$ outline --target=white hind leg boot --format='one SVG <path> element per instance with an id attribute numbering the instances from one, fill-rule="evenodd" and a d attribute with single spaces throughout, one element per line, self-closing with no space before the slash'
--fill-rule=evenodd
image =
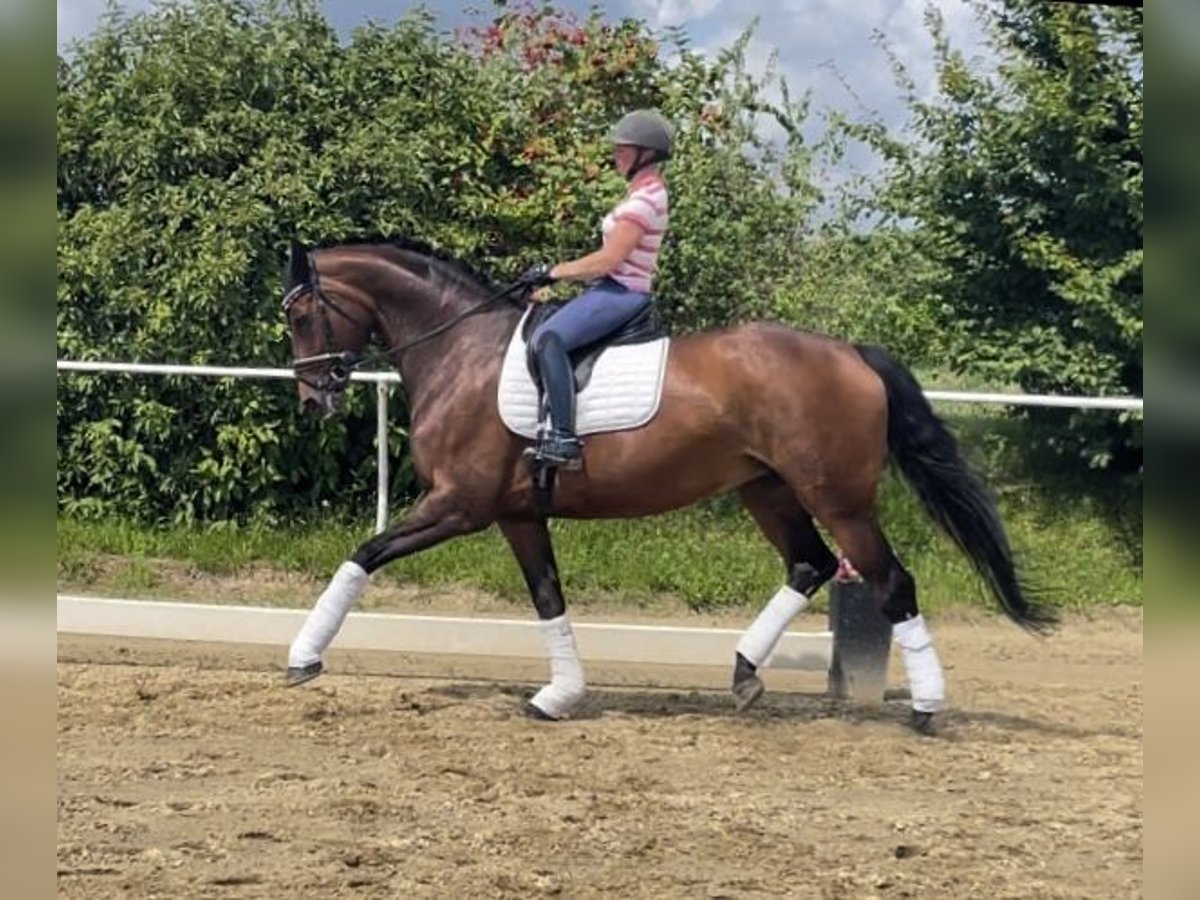
<path id="1" fill-rule="evenodd" d="M 789 624 L 808 604 L 807 596 L 785 585 L 778 590 L 739 641 L 735 650 L 756 667 L 765 665 Z"/>
<path id="2" fill-rule="evenodd" d="M 320 661 L 323 654 L 333 640 L 343 623 L 348 612 L 361 593 L 367 582 L 369 575 L 363 568 L 353 561 L 346 561 L 339 568 L 309 614 L 289 649 L 289 667 L 304 667 Z"/>
<path id="3" fill-rule="evenodd" d="M 922 713 L 936 713 L 943 708 L 945 700 L 945 681 L 941 665 L 930 633 L 921 614 L 893 626 L 893 635 L 902 650 L 914 711 Z"/>

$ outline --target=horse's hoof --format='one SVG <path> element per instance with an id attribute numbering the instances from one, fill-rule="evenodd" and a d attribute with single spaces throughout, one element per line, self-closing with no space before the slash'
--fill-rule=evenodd
<path id="1" fill-rule="evenodd" d="M 739 713 L 749 710 L 761 697 L 765 691 L 765 686 L 760 678 L 756 676 L 751 676 L 733 684 L 732 691 L 735 701 L 735 709 Z"/>
<path id="2" fill-rule="evenodd" d="M 532 703 L 526 703 L 523 709 L 523 714 L 528 718 L 537 721 L 543 721 L 554 722 L 559 720 L 550 715 Z"/>
<path id="3" fill-rule="evenodd" d="M 913 710 L 912 714 L 911 723 L 912 728 L 920 735 L 927 737 L 931 737 L 936 736 L 938 730 L 936 725 L 937 721 L 935 713 Z"/>
<path id="4" fill-rule="evenodd" d="M 294 687 L 312 680 L 321 674 L 323 670 L 323 663 L 319 660 L 315 662 L 304 666 L 295 667 L 289 666 L 286 673 L 286 687 Z"/>

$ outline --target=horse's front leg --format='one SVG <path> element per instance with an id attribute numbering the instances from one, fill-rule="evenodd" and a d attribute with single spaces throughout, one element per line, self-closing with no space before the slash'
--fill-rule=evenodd
<path id="1" fill-rule="evenodd" d="M 539 690 L 526 707 L 526 713 L 534 718 L 556 720 L 566 717 L 585 695 L 585 682 L 572 626 L 568 618 L 546 521 L 540 519 L 501 519 L 498 524 L 517 558 L 539 617 L 542 634 L 550 664 L 551 681 Z"/>
<path id="2" fill-rule="evenodd" d="M 466 504 L 458 504 L 450 493 L 432 493 L 421 499 L 402 522 L 362 544 L 350 559 L 341 565 L 311 611 L 290 647 L 286 680 L 288 687 L 301 684 L 319 675 L 323 669 L 322 656 L 340 629 L 350 609 L 364 588 L 371 573 L 389 562 L 431 547 L 448 539 L 479 530 L 489 524 L 462 512 Z"/>

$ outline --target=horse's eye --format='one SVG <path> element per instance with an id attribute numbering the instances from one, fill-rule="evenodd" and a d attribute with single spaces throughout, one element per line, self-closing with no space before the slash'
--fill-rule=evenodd
<path id="1" fill-rule="evenodd" d="M 299 330 L 306 330 L 309 328 L 311 321 L 311 314 L 305 313 L 297 316 L 294 323 L 295 327 Z"/>

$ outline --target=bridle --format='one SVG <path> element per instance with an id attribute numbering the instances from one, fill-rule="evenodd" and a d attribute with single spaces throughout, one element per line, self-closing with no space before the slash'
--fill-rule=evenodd
<path id="1" fill-rule="evenodd" d="M 285 294 L 281 302 L 281 309 L 287 317 L 292 306 L 305 294 L 312 294 L 320 316 L 324 342 L 324 352 L 293 359 L 292 368 L 298 380 L 316 390 L 328 393 L 342 393 L 347 389 L 352 373 L 367 361 L 366 357 L 353 351 L 336 349 L 329 309 L 361 327 L 366 327 L 369 334 L 373 329 L 373 324 L 362 322 L 336 302 L 322 286 L 315 260 L 310 253 L 308 259 L 310 276 L 308 280 L 295 285 Z M 529 288 L 524 282 L 517 282 L 460 311 L 448 320 L 405 342 L 385 349 L 384 354 L 393 365 L 398 365 L 402 354 L 410 349 L 445 333 L 469 317 L 480 313 L 499 301 Z M 323 366 L 325 371 L 316 379 L 308 373 Z"/>
<path id="2" fill-rule="evenodd" d="M 311 279 L 293 286 L 282 299 L 281 308 L 285 316 L 290 317 L 290 309 L 304 294 L 309 293 L 314 297 L 323 333 L 325 352 L 293 359 L 292 368 L 297 379 L 317 391 L 338 393 L 346 391 L 352 372 L 365 361 L 359 354 L 346 350 L 334 350 L 334 337 L 329 315 L 330 309 L 360 326 L 364 324 L 331 299 L 322 287 L 315 268 L 310 268 Z M 324 373 L 317 378 L 312 377 L 309 372 L 325 365 Z"/>

